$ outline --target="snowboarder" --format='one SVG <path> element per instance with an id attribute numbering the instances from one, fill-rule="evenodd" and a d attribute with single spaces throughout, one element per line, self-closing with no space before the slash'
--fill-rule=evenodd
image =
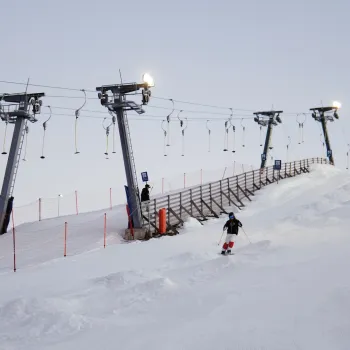
<path id="1" fill-rule="evenodd" d="M 233 249 L 234 243 L 233 235 L 238 235 L 238 231 L 240 229 L 238 228 L 243 226 L 241 222 L 237 219 L 235 217 L 233 212 L 229 212 L 229 219 L 225 224 L 223 228 L 224 232 L 226 228 L 227 230 L 227 234 L 225 242 L 223 245 L 221 254 L 223 255 L 232 253 L 231 252 L 232 247 Z"/>
<path id="2" fill-rule="evenodd" d="M 141 197 L 141 202 L 148 201 L 150 200 L 150 196 L 149 191 L 150 186 L 147 183 L 143 189 L 142 188 Z"/>

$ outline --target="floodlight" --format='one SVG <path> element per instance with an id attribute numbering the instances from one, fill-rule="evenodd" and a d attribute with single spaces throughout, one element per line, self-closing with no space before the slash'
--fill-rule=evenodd
<path id="1" fill-rule="evenodd" d="M 341 108 L 341 103 L 337 101 L 333 101 L 333 107 L 337 109 Z"/>
<path id="2" fill-rule="evenodd" d="M 152 76 L 148 73 L 144 73 L 142 78 L 143 82 L 147 84 L 149 88 L 150 87 L 154 87 L 154 80 Z"/>

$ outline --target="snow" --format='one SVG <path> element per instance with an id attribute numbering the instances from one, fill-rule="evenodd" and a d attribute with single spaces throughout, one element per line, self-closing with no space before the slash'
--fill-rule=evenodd
<path id="1" fill-rule="evenodd" d="M 312 172 L 271 185 L 256 193 L 254 200 L 238 215 L 252 244 L 241 230 L 234 248 L 235 256 L 220 256 L 218 243 L 226 217 L 209 220 L 201 224 L 195 219 L 188 220 L 178 236 L 125 244 L 119 236 L 125 225 L 124 208 L 118 206 L 108 213 L 107 248 L 103 248 L 103 211 L 22 225 L 17 228 L 17 273 L 11 272 L 12 256 L 12 234 L 0 237 L 0 350 L 117 349 L 257 349 L 282 350 L 317 349 L 350 349 L 350 283 L 347 273 L 350 266 L 349 208 L 350 198 L 350 176 L 330 166 L 313 166 Z M 64 221 L 69 222 L 68 256 L 64 259 L 62 242 Z"/>

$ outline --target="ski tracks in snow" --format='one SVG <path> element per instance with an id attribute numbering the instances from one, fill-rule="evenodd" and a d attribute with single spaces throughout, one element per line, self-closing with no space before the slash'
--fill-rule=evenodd
<path id="1" fill-rule="evenodd" d="M 150 323 L 155 324 L 163 321 L 171 325 L 171 315 L 177 320 L 181 314 L 185 315 L 189 307 L 193 318 L 204 317 L 214 309 L 225 302 L 226 297 L 213 303 L 210 293 L 205 293 L 206 285 L 214 283 L 219 279 L 231 278 L 237 264 L 241 266 L 252 257 L 256 257 L 269 247 L 269 241 L 262 241 L 237 249 L 237 255 L 226 257 L 218 256 L 216 251 L 197 253 L 185 252 L 163 260 L 162 265 L 154 269 L 122 271 L 88 280 L 84 289 L 62 295 L 46 298 L 18 298 L 10 301 L 0 307 L 0 342 L 8 344 L 6 350 L 22 349 L 22 344 L 26 344 L 26 349 L 37 348 L 42 344 L 46 346 L 54 344 L 56 339 L 67 339 L 80 332 L 85 332 L 96 326 L 104 324 L 110 319 L 113 324 L 122 326 Z M 135 313 L 139 316 L 135 324 Z M 184 292 L 187 297 L 183 298 Z M 171 303 L 166 302 L 171 299 Z"/>

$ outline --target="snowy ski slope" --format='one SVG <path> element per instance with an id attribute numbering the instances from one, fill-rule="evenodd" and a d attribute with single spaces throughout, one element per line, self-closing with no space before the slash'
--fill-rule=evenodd
<path id="1" fill-rule="evenodd" d="M 102 248 L 101 224 L 104 211 L 96 212 L 77 217 L 54 219 L 18 227 L 18 272 L 12 272 L 12 239 L 10 233 L 0 238 L 0 350 L 150 349 L 155 350 L 267 349 L 272 350 L 350 350 L 350 282 L 348 275 L 350 264 L 350 175 L 330 166 L 314 166 L 312 172 L 268 186 L 256 194 L 252 203 L 238 215 L 253 244 L 240 231 L 235 248 L 236 255 L 224 257 L 219 255 L 218 243 L 226 217 L 210 220 L 202 226 L 195 220 L 188 221 L 179 236 L 123 244 L 118 236 L 125 224 L 124 208 L 117 208 L 109 216 L 108 248 Z M 63 259 L 61 245 L 63 220 L 70 221 L 68 256 Z"/>

